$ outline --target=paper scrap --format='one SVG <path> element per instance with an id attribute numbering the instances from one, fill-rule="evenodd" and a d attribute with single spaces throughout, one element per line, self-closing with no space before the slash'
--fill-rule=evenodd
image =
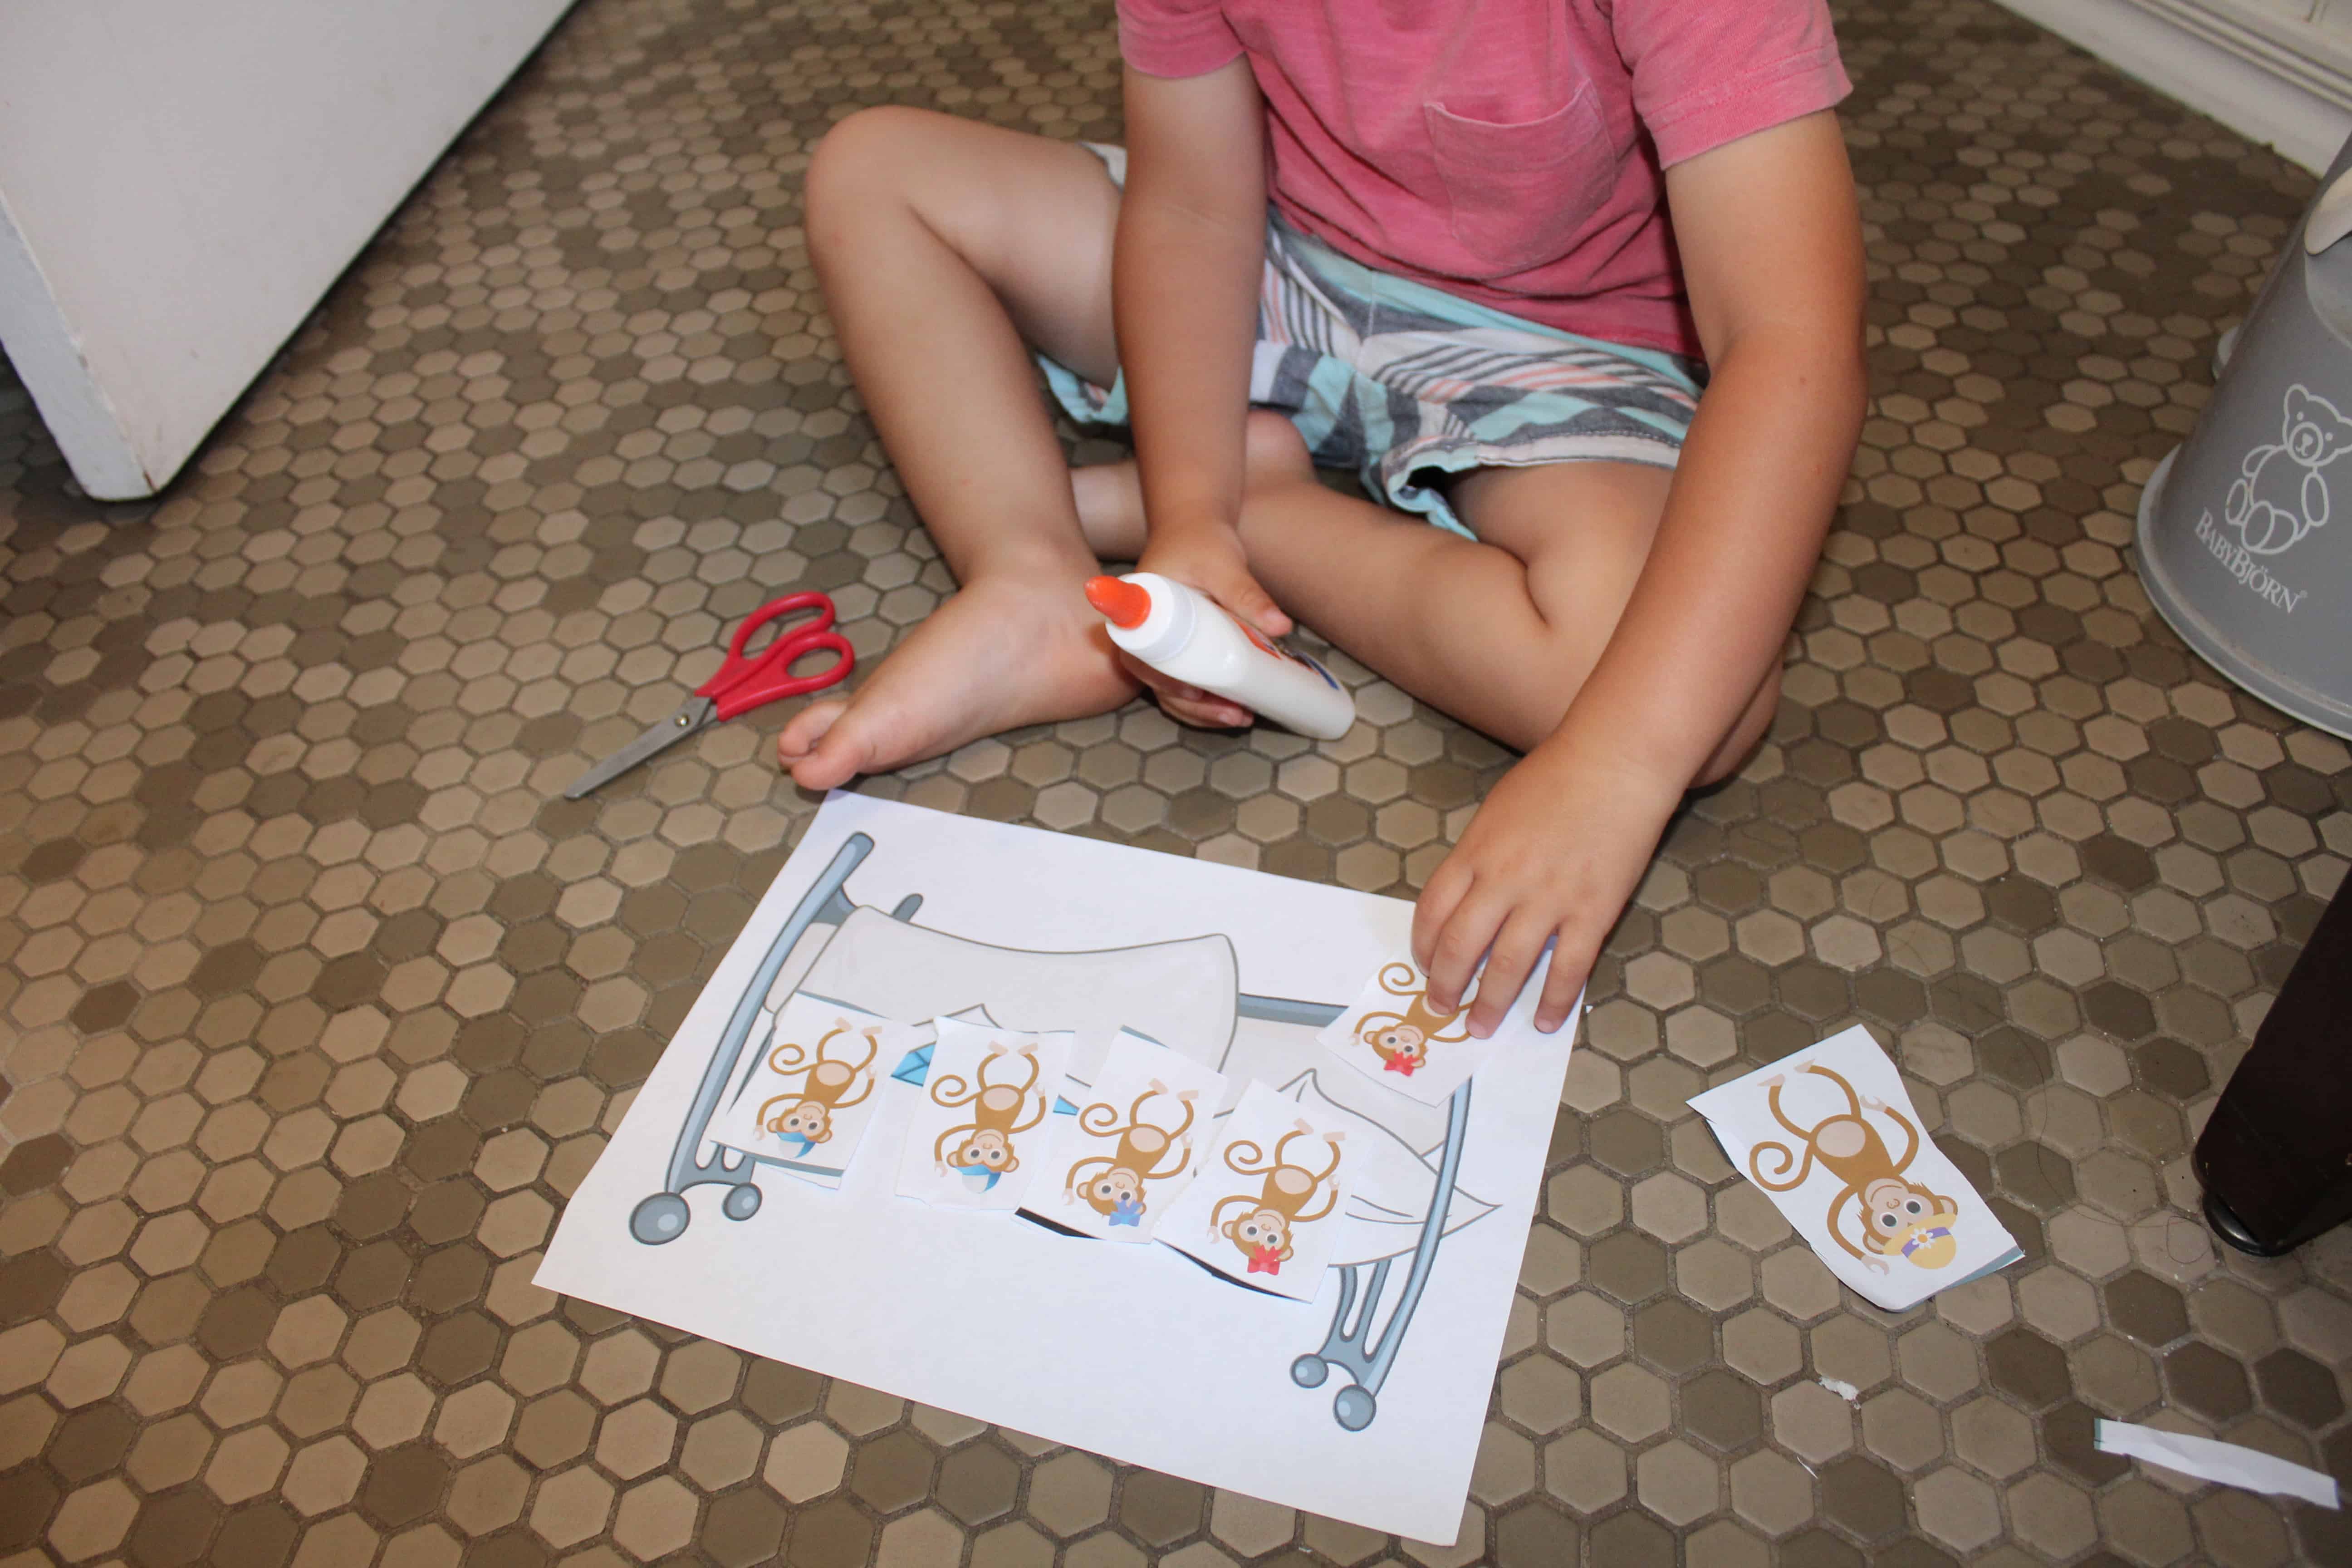
<path id="1" fill-rule="evenodd" d="M 1376 1082 L 1425 1103 L 1442 1103 L 1498 1048 L 1496 1039 L 1476 1040 L 1470 1036 L 1467 1013 L 1475 984 L 1454 1012 L 1440 1017 L 1426 1003 L 1427 978 L 1407 956 L 1383 961 L 1348 1008 L 1318 1036 L 1326 1047 Z M 1537 994 L 1542 977 L 1540 970 L 1523 993 L 1523 1000 Z"/>
<path id="2" fill-rule="evenodd" d="M 2329 1475 L 2243 1446 L 2101 1418 L 2095 1423 L 2095 1447 L 2097 1450 L 2136 1458 L 2192 1477 L 2262 1492 L 2299 1498 L 2332 1509 L 2340 1509 L 2338 1485 Z"/>
<path id="3" fill-rule="evenodd" d="M 1050 1118 L 1053 1141 L 1045 1161 L 1045 1174 L 1031 1185 L 1023 1211 L 1099 1239 L 1139 1243 L 1152 1239 L 1168 1207 L 1193 1180 L 1200 1167 L 1195 1150 L 1213 1142 L 1212 1121 L 1226 1095 L 1226 1079 L 1213 1069 L 1132 1031 L 1122 1028 L 1113 1039 L 1093 1086 L 1068 1089 L 1077 1114 Z"/>
<path id="4" fill-rule="evenodd" d="M 1240 1282 L 1303 1302 L 1314 1299 L 1344 1222 L 1339 1211 L 1345 1194 L 1345 1131 L 1336 1125 L 1320 1125 L 1302 1114 L 1302 1106 L 1261 1082 L 1249 1082 L 1197 1179 L 1161 1220 L 1159 1239 Z"/>
<path id="5" fill-rule="evenodd" d="M 2017 1261 L 2022 1251 L 1962 1174 L 1929 1139 L 1893 1064 L 1864 1028 L 1855 1026 L 1807 1050 L 1696 1095 L 1687 1102 L 1706 1117 L 1736 1168 L 1762 1189 L 1833 1273 L 1862 1296 L 1889 1310 L 1903 1310 L 1937 1291 Z"/>
<path id="6" fill-rule="evenodd" d="M 897 1065 L 884 1036 L 893 1026 L 874 1014 L 795 992 L 777 1013 L 763 1050 L 744 1076 L 733 1100 L 714 1120 L 711 1135 L 717 1142 L 768 1161 L 805 1180 L 835 1189 L 858 1150 L 876 1107 L 876 1082 Z"/>
<path id="7" fill-rule="evenodd" d="M 934 1020 L 937 1034 L 920 1100 L 909 1121 L 899 1165 L 898 1193 L 944 1206 L 1008 1211 L 1017 1206 L 1034 1179 L 1049 1135 L 1041 1128 L 1061 1087 L 1074 1037 L 1066 1032 L 1032 1033 L 991 1028 L 949 1017 Z"/>

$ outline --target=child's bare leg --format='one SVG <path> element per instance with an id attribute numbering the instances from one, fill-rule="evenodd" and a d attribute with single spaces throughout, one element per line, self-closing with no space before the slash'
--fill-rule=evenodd
<path id="1" fill-rule="evenodd" d="M 1250 416 L 1248 481 L 1240 525 L 1252 569 L 1286 610 L 1407 691 L 1520 750 L 1530 749 L 1555 730 L 1607 644 L 1647 557 L 1661 516 L 1670 475 L 1664 469 L 1606 461 L 1479 470 L 1456 483 L 1453 504 L 1481 537 L 1477 543 L 1316 482 L 1302 443 L 1286 419 L 1263 411 Z M 1140 500 L 1129 464 L 1078 470 L 1073 479 L 1089 541 L 1105 555 L 1129 554 L 1141 541 Z M 1777 673 L 1759 688 L 1696 782 L 1710 782 L 1737 769 L 1769 729 L 1779 694 Z"/>
<path id="2" fill-rule="evenodd" d="M 1078 585 L 1098 567 L 1078 528 L 1067 467 L 1037 391 L 1026 342 L 1105 385 L 1117 373 L 1110 309 L 1110 256 L 1118 195 L 1099 162 L 1083 149 L 921 110 L 870 110 L 839 124 L 818 149 L 806 179 L 807 241 L 848 366 L 890 458 L 961 589 L 907 637 L 847 701 L 817 702 L 795 717 L 780 735 L 779 757 L 802 786 L 817 789 L 946 751 L 984 733 L 1109 710 L 1135 692 Z"/>

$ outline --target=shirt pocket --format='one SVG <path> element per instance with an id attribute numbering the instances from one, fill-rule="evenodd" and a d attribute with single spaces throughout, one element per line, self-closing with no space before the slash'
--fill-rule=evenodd
<path id="1" fill-rule="evenodd" d="M 1452 236 L 1497 275 L 1523 271 L 1562 257 L 1614 186 L 1617 157 L 1591 84 L 1580 82 L 1565 106 L 1538 120 L 1515 122 L 1488 121 L 1454 113 L 1436 101 L 1423 103 L 1424 121 L 1449 203 Z"/>

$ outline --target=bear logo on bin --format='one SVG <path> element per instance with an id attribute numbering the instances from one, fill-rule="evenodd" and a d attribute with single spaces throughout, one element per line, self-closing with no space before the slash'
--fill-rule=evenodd
<path id="1" fill-rule="evenodd" d="M 2242 478 L 2232 485 L 2226 502 L 2225 521 L 2239 531 L 2246 550 L 2256 556 L 2279 554 L 2329 521 L 2330 500 L 2325 470 L 2352 445 L 2352 425 L 2330 401 L 2298 384 L 2288 388 L 2284 400 L 2281 441 L 2254 447 L 2242 460 Z"/>

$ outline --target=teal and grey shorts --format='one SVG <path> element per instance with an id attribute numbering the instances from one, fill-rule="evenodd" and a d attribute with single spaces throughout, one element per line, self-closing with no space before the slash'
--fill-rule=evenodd
<path id="1" fill-rule="evenodd" d="M 1696 363 L 1667 353 L 1606 342 L 1533 323 L 1360 264 L 1291 226 L 1270 210 L 1249 400 L 1291 417 L 1318 466 L 1353 469 L 1368 492 L 1466 537 L 1444 494 L 1444 478 L 1471 469 L 1601 459 L 1673 468 L 1697 402 L 1705 374 Z M 1041 355 L 1050 390 L 1066 413 L 1083 425 L 1124 425 L 1128 419 L 1124 384 L 1102 389 Z M 1124 149 L 1089 144 L 1117 181 L 1124 181 Z"/>

